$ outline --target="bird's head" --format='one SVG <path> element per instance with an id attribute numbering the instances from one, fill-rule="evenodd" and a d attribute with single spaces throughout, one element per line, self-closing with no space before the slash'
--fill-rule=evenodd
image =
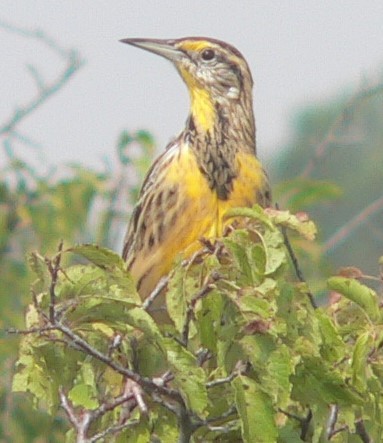
<path id="1" fill-rule="evenodd" d="M 252 77 L 246 61 L 239 51 L 230 45 L 218 40 L 201 37 L 189 37 L 175 40 L 143 39 L 122 39 L 121 42 L 141 48 L 159 55 L 173 62 L 187 86 L 191 97 L 193 115 L 204 129 L 209 129 L 216 117 L 217 107 L 225 109 L 235 103 L 252 101 Z"/>

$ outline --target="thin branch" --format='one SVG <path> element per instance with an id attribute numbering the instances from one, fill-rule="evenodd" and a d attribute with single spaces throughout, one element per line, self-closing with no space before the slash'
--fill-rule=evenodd
<path id="1" fill-rule="evenodd" d="M 61 257 L 63 246 L 63 241 L 61 241 L 58 248 L 58 253 L 53 260 L 46 259 L 47 266 L 51 276 L 51 281 L 49 289 L 50 298 L 49 311 L 49 319 L 52 324 L 54 324 L 56 319 L 55 318 L 55 312 L 56 300 L 55 289 L 57 282 L 58 277 L 58 273 L 60 269 Z"/>
<path id="2" fill-rule="evenodd" d="M 115 408 L 132 399 L 134 399 L 134 395 L 132 392 L 128 392 L 121 395 L 113 399 L 113 400 L 102 403 L 98 408 L 92 411 L 92 420 L 95 420 L 106 414 L 106 413 L 115 409 Z"/>
<path id="3" fill-rule="evenodd" d="M 27 68 L 34 80 L 37 86 L 38 90 L 39 90 L 43 91 L 45 88 L 45 83 L 41 73 L 40 72 L 34 65 L 28 63 Z"/>
<path id="4" fill-rule="evenodd" d="M 79 335 L 59 320 L 55 310 L 56 308 L 56 295 L 55 293 L 57 281 L 57 275 L 60 269 L 60 263 L 63 245 L 61 241 L 59 249 L 55 257 L 51 261 L 47 260 L 46 261 L 51 277 L 51 282 L 49 291 L 50 295 L 50 299 L 49 312 L 50 310 L 49 320 L 53 328 L 63 333 L 66 337 L 70 339 L 71 344 L 86 354 L 106 364 L 120 374 L 134 381 L 149 393 L 158 392 L 159 394 L 167 396 L 184 406 L 184 402 L 179 392 L 176 390 L 157 385 L 151 379 L 141 376 L 137 373 L 129 369 L 122 366 L 111 358 L 110 356 L 101 352 L 90 344 Z"/>
<path id="5" fill-rule="evenodd" d="M 0 126 L 0 135 L 5 134 L 10 134 L 20 122 L 28 116 L 45 102 L 49 98 L 54 94 L 59 91 L 80 68 L 84 62 L 76 51 L 63 49 L 59 44 L 46 34 L 39 30 L 33 31 L 17 27 L 8 23 L 0 21 L 0 27 L 14 33 L 27 38 L 34 38 L 40 41 L 47 46 L 67 62 L 65 69 L 58 75 L 53 82 L 47 83 L 43 83 L 42 77 L 34 67 L 32 69 L 32 76 L 37 83 L 39 92 L 37 96 L 25 104 L 14 111 L 7 121 Z"/>
<path id="6" fill-rule="evenodd" d="M 311 409 L 310 408 L 307 414 L 307 415 L 301 423 L 301 433 L 300 438 L 301 436 L 302 441 L 306 441 L 307 434 L 310 428 L 310 424 L 313 416 Z"/>
<path id="7" fill-rule="evenodd" d="M 157 385 L 151 380 L 145 377 L 142 377 L 137 373 L 129 369 L 122 366 L 109 357 L 108 355 L 104 354 L 92 346 L 69 328 L 60 322 L 56 321 L 54 326 L 71 340 L 74 345 L 83 352 L 104 363 L 120 374 L 134 381 L 148 392 L 152 393 L 156 391 L 160 394 L 167 396 L 179 402 L 184 403 L 178 391 Z"/>
<path id="8" fill-rule="evenodd" d="M 328 441 L 332 439 L 331 438 L 337 434 L 346 430 L 348 430 L 348 426 L 344 426 L 337 428 L 335 428 L 338 418 L 339 409 L 338 405 L 333 404 L 335 405 L 331 405 L 330 410 L 329 418 L 328 419 L 326 432 Z"/>
<path id="9" fill-rule="evenodd" d="M 133 427 L 139 424 L 141 420 L 135 419 L 137 420 L 132 420 L 123 424 L 113 425 L 100 432 L 96 434 L 92 437 L 88 439 L 88 443 L 94 443 L 104 438 L 109 435 L 117 434 L 125 429 Z"/>
<path id="10" fill-rule="evenodd" d="M 229 383 L 233 380 L 238 376 L 238 372 L 232 372 L 229 376 L 211 381 L 206 383 L 206 388 L 208 389 L 225 384 Z"/>
<path id="11" fill-rule="evenodd" d="M 366 207 L 344 225 L 333 234 L 324 244 L 322 250 L 324 254 L 328 254 L 339 246 L 357 229 L 371 217 L 376 214 L 383 210 L 383 196 L 381 196 Z"/>
<path id="12" fill-rule="evenodd" d="M 111 358 L 114 351 L 119 348 L 122 342 L 122 335 L 120 334 L 115 334 L 112 338 L 111 342 L 108 347 L 108 356 Z"/>
<path id="13" fill-rule="evenodd" d="M 189 337 L 189 333 L 190 323 L 193 317 L 194 313 L 194 309 L 197 302 L 204 297 L 215 288 L 214 284 L 210 283 L 206 283 L 202 288 L 193 298 L 190 303 L 187 309 L 186 318 L 182 333 L 181 341 L 185 347 L 187 345 Z M 210 281 L 210 275 L 209 278 Z"/>
<path id="14" fill-rule="evenodd" d="M 301 417 L 284 410 L 278 407 L 278 411 L 290 418 L 291 418 L 299 422 L 301 427 L 301 433 L 300 437 L 302 441 L 306 441 L 307 431 L 308 433 L 310 423 L 312 419 L 313 415 L 311 410 L 310 408 L 306 416 L 307 417 Z"/>
<path id="15" fill-rule="evenodd" d="M 43 334 L 44 332 L 49 331 L 56 330 L 56 326 L 46 326 L 42 327 L 37 327 L 26 329 L 21 329 L 11 328 L 5 329 L 5 332 L 10 335 L 12 334 L 19 335 L 39 334 Z"/>
<path id="16" fill-rule="evenodd" d="M 355 422 L 355 431 L 358 436 L 359 436 L 363 443 L 373 443 L 373 441 L 367 432 L 367 431 L 364 425 L 364 421 L 361 419 L 360 419 Z"/>
<path id="17" fill-rule="evenodd" d="M 227 419 L 229 417 L 235 414 L 237 414 L 237 408 L 233 405 L 226 411 L 219 416 L 210 418 L 204 421 L 203 425 L 208 425 L 215 422 Z"/>
<path id="18" fill-rule="evenodd" d="M 157 377 L 153 378 L 153 381 L 156 385 L 160 386 L 164 386 L 175 378 L 171 371 L 167 370 L 161 377 Z"/>
<path id="19" fill-rule="evenodd" d="M 150 307 L 156 298 L 160 295 L 162 291 L 167 285 L 169 280 L 168 276 L 161 278 L 157 285 L 151 293 L 145 300 L 142 305 L 143 309 L 147 311 Z"/>
<path id="20" fill-rule="evenodd" d="M 33 38 L 39 40 L 53 51 L 63 58 L 66 58 L 68 55 L 68 51 L 59 45 L 57 41 L 56 41 L 51 37 L 46 34 L 41 30 L 32 30 L 24 28 L 19 27 L 1 20 L 0 21 L 0 26 L 7 31 L 21 36 L 27 38 Z"/>
<path id="21" fill-rule="evenodd" d="M 79 422 L 71 404 L 70 403 L 62 387 L 59 388 L 59 393 L 61 405 L 67 415 L 69 420 L 75 428 L 76 429 L 76 431 L 79 426 Z"/>
<path id="22" fill-rule="evenodd" d="M 286 228 L 282 227 L 281 229 L 284 240 L 284 243 L 287 249 L 297 277 L 300 282 L 307 284 L 297 258 L 295 254 L 287 234 L 287 232 Z M 316 305 L 315 299 L 312 293 L 308 290 L 306 293 L 309 299 L 311 305 L 315 310 L 317 307 L 317 303 Z"/>
<path id="23" fill-rule="evenodd" d="M 132 385 L 129 385 L 127 389 L 125 389 L 123 394 L 111 400 L 104 402 L 96 410 L 81 410 L 81 412 L 77 414 L 74 408 L 69 401 L 62 387 L 59 388 L 59 392 L 61 404 L 74 428 L 76 432 L 76 439 L 77 443 L 93 443 L 108 435 L 117 433 L 126 428 L 131 427 L 140 422 L 137 420 L 126 422 L 125 420 L 121 423 L 107 427 L 107 428 L 91 437 L 88 437 L 89 428 L 93 422 L 103 416 L 108 412 L 112 411 L 132 399 L 134 403 L 132 407 L 133 409 L 136 405 L 137 393 L 133 392 Z"/>

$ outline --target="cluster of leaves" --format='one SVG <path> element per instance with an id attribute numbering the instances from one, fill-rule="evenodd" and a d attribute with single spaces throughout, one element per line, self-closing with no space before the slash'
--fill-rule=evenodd
<path id="1" fill-rule="evenodd" d="M 332 277 L 328 286 L 339 295 L 327 308 L 313 306 L 306 283 L 295 282 L 290 274 L 283 230 L 287 228 L 311 240 L 315 233 L 315 226 L 302 215 L 297 217 L 283 211 L 265 211 L 255 207 L 234 212 L 232 216 L 247 218 L 247 229 L 236 229 L 213 245 L 209 243 L 189 261 L 180 261 L 171 274 L 166 288 L 166 310 L 170 321 L 163 323 L 155 321 L 148 312 L 149 304 L 142 304 L 121 258 L 110 250 L 87 245 L 61 250 L 50 260 L 33 253 L 30 261 L 37 278 L 32 287 L 33 301 L 28 309 L 13 390 L 30 393 L 37 405 L 54 415 L 61 404 L 72 425 L 67 434 L 67 442 L 124 441 L 182 442 L 225 441 L 265 442 L 322 441 L 349 442 L 382 440 L 382 406 L 383 361 L 380 350 L 383 338 L 382 314 L 376 293 L 353 278 Z M 63 267 L 60 258 L 73 255 L 87 258 L 91 263 Z"/>
<path id="2" fill-rule="evenodd" d="M 0 332 L 9 327 L 22 327 L 24 323 L 22 313 L 29 302 L 29 287 L 34 275 L 25 259 L 25 252 L 38 249 L 42 255 L 51 254 L 56 250 L 58 239 L 62 239 L 69 244 L 77 242 L 93 242 L 117 248 L 122 236 L 122 230 L 126 228 L 130 202 L 136 199 L 130 191 L 140 183 L 154 148 L 153 137 L 144 130 L 129 134 L 124 130 L 117 141 L 118 164 L 101 172 L 76 165 L 64 165 L 49 168 L 48 172 L 33 167 L 31 161 L 24 160 L 10 141 L 4 144 L 4 165 L 0 171 Z M 10 393 L 12 370 L 16 358 L 15 351 L 18 345 L 18 337 L 0 336 L 0 441 L 29 441 L 46 435 L 53 441 L 62 441 L 63 420 L 54 422 L 45 414 L 37 414 L 24 399 Z"/>

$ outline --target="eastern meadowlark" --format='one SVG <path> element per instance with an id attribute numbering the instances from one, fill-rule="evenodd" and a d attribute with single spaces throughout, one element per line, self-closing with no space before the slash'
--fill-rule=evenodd
<path id="1" fill-rule="evenodd" d="M 133 212 L 124 242 L 123 257 L 127 262 L 127 266 L 136 282 L 140 296 L 144 299 L 151 293 L 160 279 L 170 271 L 173 261 L 179 253 L 189 256 L 201 247 L 200 238 L 213 238 L 221 236 L 227 223 L 223 217 L 229 209 L 236 207 L 248 207 L 257 203 L 263 206 L 269 205 L 271 197 L 267 176 L 256 156 L 255 126 L 252 102 L 252 77 L 246 61 L 239 51 L 227 43 L 209 38 L 191 37 L 174 40 L 142 39 L 124 39 L 120 41 L 157 54 L 173 62 L 189 90 L 191 101 L 191 108 L 184 130 L 167 146 L 166 150 L 152 165 L 143 183 L 139 198 Z"/>

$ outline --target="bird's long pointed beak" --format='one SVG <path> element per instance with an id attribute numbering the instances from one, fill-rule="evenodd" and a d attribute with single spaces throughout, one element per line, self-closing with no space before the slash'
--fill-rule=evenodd
<path id="1" fill-rule="evenodd" d="M 119 41 L 127 44 L 138 47 L 161 56 L 173 62 L 177 62 L 178 61 L 185 56 L 184 52 L 174 47 L 175 40 L 144 39 L 142 38 L 126 38 Z"/>

